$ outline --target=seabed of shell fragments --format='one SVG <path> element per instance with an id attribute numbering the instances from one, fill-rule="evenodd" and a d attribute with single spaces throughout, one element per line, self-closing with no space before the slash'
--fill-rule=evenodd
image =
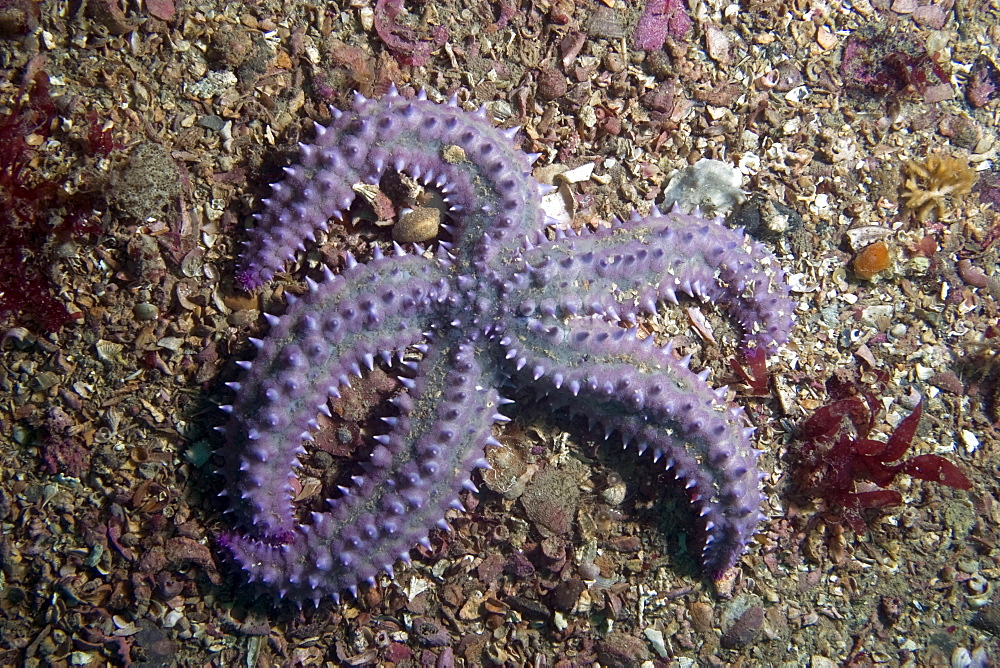
<path id="1" fill-rule="evenodd" d="M 0 318 L 0 665 L 7 666 L 421 666 L 986 665 L 1000 660 L 1000 611 L 992 584 L 1000 578 L 997 415 L 999 282 L 997 270 L 1000 3 L 945 0 L 661 2 L 691 20 L 672 23 L 665 47 L 644 53 L 633 40 L 642 5 L 631 0 L 259 2 L 178 0 L 45 2 L 1 0 L 0 10 L 0 113 L 9 115 L 37 72 L 46 73 L 55 109 L 51 125 L 28 136 L 28 176 L 94 197 L 99 233 L 53 238 L 23 254 L 71 316 L 55 333 L 17 312 Z M 738 333 L 708 305 L 686 303 L 642 324 L 657 337 L 672 338 L 747 410 L 758 431 L 768 518 L 731 579 L 719 588 L 699 577 L 688 544 L 684 503 L 655 468 L 599 446 L 579 425 L 553 423 L 539 406 L 518 411 L 468 507 L 404 568 L 356 600 L 299 609 L 246 599 L 243 580 L 220 555 L 212 538 L 227 527 L 212 465 L 220 403 L 252 336 L 266 331 L 260 312 L 281 310 L 282 293 L 302 291 L 305 272 L 388 241 L 400 196 L 420 195 L 405 181 L 362 192 L 367 201 L 284 276 L 253 296 L 234 291 L 230 279 L 247 220 L 329 107 L 347 105 L 354 90 L 378 96 L 393 82 L 407 95 L 423 87 L 434 100 L 456 95 L 470 111 L 484 103 L 498 125 L 522 125 L 521 148 L 544 154 L 534 175 L 561 188 L 546 205 L 568 225 L 591 225 L 660 202 L 672 172 L 710 158 L 738 169 L 747 201 L 731 187 L 710 186 L 723 209 L 762 214 L 756 230 L 789 271 L 798 316 L 791 343 L 769 361 L 767 396 L 752 396 L 732 367 Z M 866 529 L 857 534 L 793 475 L 798 426 L 829 399 L 823 383 L 834 375 L 877 391 L 876 439 L 884 440 L 923 395 L 924 415 L 910 454 L 938 453 L 960 467 L 973 483 L 969 492 L 902 476 L 887 487 L 903 493 L 904 505 L 865 513 Z M 376 371 L 334 407 L 302 469 L 300 499 L 327 492 L 351 466 L 375 408 L 396 388 L 391 376 Z M 902 86 L 867 84 L 851 59 L 889 68 L 877 47 L 906 53 L 890 70 Z M 947 159 L 955 193 L 944 193 L 925 166 L 928 155 Z M 874 242 L 884 257 L 853 259 Z"/>

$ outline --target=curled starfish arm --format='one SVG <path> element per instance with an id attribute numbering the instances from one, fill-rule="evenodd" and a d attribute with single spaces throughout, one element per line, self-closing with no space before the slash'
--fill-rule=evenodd
<path id="1" fill-rule="evenodd" d="M 250 233 L 237 279 L 244 289 L 252 289 L 269 280 L 328 225 L 331 218 L 341 218 L 355 199 L 354 185 L 376 185 L 389 168 L 409 176 L 441 192 L 452 226 L 452 243 L 458 266 L 468 272 L 475 263 L 481 270 L 495 258 L 512 256 L 520 239 L 530 231 L 543 228 L 539 185 L 528 176 L 533 158 L 511 146 L 514 132 L 494 128 L 483 108 L 477 114 L 466 114 L 456 102 L 442 106 L 428 101 L 423 93 L 412 101 L 399 95 L 393 87 L 387 95 L 375 101 L 356 94 L 354 107 L 347 111 L 331 109 L 336 120 L 329 126 L 316 125 L 315 144 L 300 144 L 300 163 L 286 168 L 286 179 L 272 186 L 272 192 Z"/>
<path id="2" fill-rule="evenodd" d="M 351 487 L 341 487 L 344 496 L 329 501 L 330 512 L 313 513 L 311 522 L 262 540 L 238 535 L 227 536 L 225 543 L 254 580 L 277 585 L 294 600 L 317 599 L 346 590 L 356 593 L 356 587 L 363 582 L 372 583 L 381 570 L 391 574 L 397 558 L 409 562 L 409 551 L 416 543 L 428 544 L 428 530 L 436 525 L 448 528 L 443 516 L 449 508 L 463 509 L 458 496 L 463 488 L 475 489 L 469 477 L 474 468 L 487 466 L 483 451 L 492 441 L 491 430 L 499 397 L 481 368 L 477 343 L 445 339 L 430 341 L 415 378 L 405 383 L 408 389 L 394 400 L 400 416 L 385 419 L 391 430 L 379 437 L 362 474 L 354 477 Z"/>
<path id="3" fill-rule="evenodd" d="M 636 216 L 612 226 L 542 243 L 526 254 L 525 269 L 530 275 L 532 289 L 525 291 L 519 312 L 523 315 L 537 314 L 564 317 L 579 314 L 599 314 L 611 320 L 634 323 L 641 313 L 654 313 L 661 301 L 675 303 L 684 295 L 725 305 L 744 330 L 744 342 L 770 351 L 786 340 L 792 325 L 792 305 L 781 269 L 767 249 L 738 230 L 726 228 L 721 224 L 675 211 L 665 214 L 657 212 L 646 218 Z"/>
<path id="4" fill-rule="evenodd" d="M 655 347 L 650 338 L 638 341 L 633 330 L 626 330 L 596 318 L 578 318 L 567 323 L 554 319 L 526 321 L 526 334 L 508 339 L 506 356 L 514 377 L 572 414 L 583 416 L 608 437 L 618 433 L 626 446 L 634 446 L 640 455 L 649 449 L 655 461 L 662 460 L 686 490 L 701 519 L 705 537 L 703 563 L 714 577 L 732 565 L 750 539 L 758 522 L 760 502 L 758 452 L 750 444 L 751 429 L 743 427 L 742 409 L 732 407 L 724 401 L 725 389 L 715 390 L 706 384 L 706 373 L 696 374 L 688 368 L 688 359 L 678 360 L 668 348 Z"/>
<path id="5" fill-rule="evenodd" d="M 255 359 L 241 364 L 247 371 L 239 383 L 229 384 L 238 393 L 233 405 L 222 408 L 233 415 L 225 430 L 228 443 L 224 468 L 231 505 L 252 532 L 269 533 L 288 531 L 295 526 L 292 508 L 292 483 L 303 440 L 311 438 L 318 412 L 328 412 L 326 401 L 366 368 L 371 369 L 377 358 L 386 358 L 422 341 L 436 313 L 451 296 L 440 265 L 415 254 L 376 259 L 365 265 L 355 265 L 336 277 L 330 272 L 322 283 L 310 282 L 310 292 L 290 305 L 284 316 L 267 316 L 272 328 L 266 340 L 253 340 L 258 350 Z"/>
<path id="6" fill-rule="evenodd" d="M 762 499 L 759 487 L 758 452 L 751 447 L 739 424 L 742 418 L 739 409 L 731 409 L 729 417 L 731 426 L 724 435 L 732 449 L 724 453 L 719 447 L 719 438 L 701 434 L 685 435 L 675 420 L 645 420 L 635 415 L 625 415 L 616 410 L 614 404 L 598 403 L 579 415 L 589 419 L 593 427 L 608 437 L 617 433 L 626 448 L 633 449 L 640 455 L 649 450 L 654 463 L 660 463 L 672 475 L 688 496 L 696 516 L 695 530 L 702 538 L 699 560 L 710 577 L 717 579 L 734 564 L 745 549 L 763 516 L 758 510 Z M 704 462 L 711 462 L 713 466 L 704 466 Z"/>

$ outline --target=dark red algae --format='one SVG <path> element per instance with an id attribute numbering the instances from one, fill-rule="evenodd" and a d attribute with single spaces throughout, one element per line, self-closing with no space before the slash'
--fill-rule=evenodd
<path id="1" fill-rule="evenodd" d="M 26 77 L 11 111 L 0 119 L 0 317 L 12 316 L 48 331 L 56 331 L 73 319 L 65 305 L 55 297 L 48 277 L 51 260 L 50 250 L 54 241 L 100 232 L 100 228 L 93 220 L 94 201 L 85 194 L 67 195 L 56 182 L 43 179 L 32 163 L 39 151 L 35 148 L 48 138 L 58 114 L 55 103 L 49 93 L 49 80 L 44 72 L 37 69 Z M 104 133 L 98 131 L 92 135 L 96 140 L 105 141 Z"/>

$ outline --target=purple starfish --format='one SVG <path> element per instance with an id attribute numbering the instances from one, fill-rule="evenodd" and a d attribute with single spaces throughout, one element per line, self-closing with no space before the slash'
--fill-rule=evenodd
<path id="1" fill-rule="evenodd" d="M 333 125 L 316 127 L 316 144 L 301 146 L 301 160 L 274 189 L 250 239 L 238 282 L 250 290 L 269 280 L 333 218 L 341 218 L 354 199 L 354 184 L 376 184 L 389 168 L 423 181 L 443 193 L 451 223 L 433 254 L 416 245 L 412 253 L 395 244 L 389 256 L 376 249 L 363 265 L 348 255 L 347 268 L 337 276 L 327 268 L 320 284 L 308 277 L 309 294 L 290 301 L 284 316 L 267 315 L 272 328 L 266 340 L 252 340 L 258 350 L 235 389 L 225 451 L 226 491 L 240 528 L 222 540 L 251 578 L 296 601 L 335 597 L 387 572 L 440 525 L 448 508 L 462 509 L 460 490 L 475 489 L 469 475 L 486 465 L 485 448 L 498 445 L 491 435 L 492 424 L 504 421 L 502 389 L 528 387 L 560 414 L 584 417 L 669 470 L 686 490 L 704 529 L 703 567 L 715 578 L 734 564 L 761 518 L 758 461 L 740 412 L 680 358 L 636 334 L 635 319 L 685 295 L 725 305 L 744 328 L 744 345 L 771 351 L 786 339 L 793 318 L 782 269 L 762 245 L 716 221 L 672 211 L 579 233 L 547 228 L 540 204 L 543 187 L 530 176 L 532 158 L 511 146 L 516 131 L 494 129 L 484 110 L 472 115 L 456 106 L 402 98 L 394 89 L 377 102 L 357 96 L 352 110 L 335 113 Z M 301 517 L 293 502 L 293 471 L 328 399 L 377 363 L 407 354 L 412 377 L 399 378 L 406 390 L 392 400 L 399 416 L 385 419 L 387 432 L 378 436 L 363 471 L 324 512 Z"/>

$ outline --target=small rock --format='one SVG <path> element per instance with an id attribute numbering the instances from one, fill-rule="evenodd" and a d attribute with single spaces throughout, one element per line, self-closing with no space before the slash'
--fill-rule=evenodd
<path id="1" fill-rule="evenodd" d="M 883 241 L 892 234 L 892 230 L 886 227 L 879 225 L 862 225 L 848 230 L 845 234 L 850 249 L 853 253 L 857 253 L 866 247 L 878 241 Z"/>
<path id="2" fill-rule="evenodd" d="M 504 569 L 506 573 L 517 578 L 524 578 L 533 574 L 536 570 L 534 566 L 523 553 L 518 552 L 510 557 Z"/>
<path id="3" fill-rule="evenodd" d="M 168 23 L 174 19 L 175 15 L 175 6 L 173 0 L 146 0 L 145 4 L 150 14 L 154 17 Z"/>
<path id="4" fill-rule="evenodd" d="M 657 629 L 653 628 L 647 628 L 644 632 L 644 634 L 659 656 L 664 659 L 669 658 L 670 654 L 666 647 L 663 633 Z"/>
<path id="5" fill-rule="evenodd" d="M 705 31 L 706 50 L 711 58 L 723 65 L 728 64 L 731 59 L 729 38 L 723 30 L 713 25 L 706 25 Z"/>
<path id="6" fill-rule="evenodd" d="M 494 580 L 502 571 L 504 567 L 504 559 L 502 555 L 498 554 L 492 554 L 482 561 L 477 568 L 477 572 L 481 581 L 488 584 Z"/>
<path id="7" fill-rule="evenodd" d="M 753 606 L 744 612 L 723 635 L 720 642 L 722 647 L 728 649 L 740 649 L 754 642 L 759 635 L 764 616 L 763 608 L 759 606 Z"/>
<path id="8" fill-rule="evenodd" d="M 704 216 L 725 215 L 745 201 L 746 197 L 741 188 L 743 178 L 740 171 L 725 162 L 703 158 L 694 164 L 672 173 L 664 188 L 661 208 L 668 211 L 676 202 L 684 212 L 689 212 L 699 206 Z"/>
<path id="9" fill-rule="evenodd" d="M 526 617 L 541 620 L 546 620 L 550 618 L 551 612 L 544 605 L 537 601 L 518 596 L 509 596 L 504 601 L 513 609 L 519 612 Z"/>
<path id="10" fill-rule="evenodd" d="M 980 609 L 970 622 L 973 627 L 1000 637 L 1000 604 L 996 603 L 991 603 Z"/>
<path id="11" fill-rule="evenodd" d="M 114 0 L 95 0 L 86 4 L 86 13 L 91 20 L 100 25 L 113 35 L 121 35 L 135 29 L 139 22 L 133 18 L 128 18 Z"/>
<path id="12" fill-rule="evenodd" d="M 798 213 L 778 202 L 759 194 L 754 193 L 736 211 L 730 223 L 732 226 L 745 228 L 747 235 L 757 239 L 774 238 L 782 236 L 794 231 L 803 225 L 803 220 Z"/>
<path id="13" fill-rule="evenodd" d="M 168 563 L 163 548 L 159 546 L 155 546 L 150 549 L 145 551 L 142 556 L 139 563 L 139 571 L 146 573 L 158 573 L 167 567 Z"/>
<path id="14" fill-rule="evenodd" d="M 221 582 L 212 554 L 209 548 L 192 539 L 184 537 L 176 537 L 167 541 L 164 547 L 165 556 L 170 568 L 177 568 L 186 563 L 194 563 L 201 567 L 205 573 L 213 583 Z"/>
<path id="15" fill-rule="evenodd" d="M 465 603 L 459 611 L 458 616 L 460 620 L 469 621 L 478 619 L 480 615 L 480 609 L 483 599 L 483 593 L 478 591 L 472 591 L 469 595 Z"/>
<path id="16" fill-rule="evenodd" d="M 619 552 L 628 553 L 637 552 L 641 547 L 641 540 L 635 536 L 623 536 L 612 539 L 610 543 L 613 548 Z"/>
<path id="17" fill-rule="evenodd" d="M 693 628 L 700 633 L 706 633 L 712 630 L 714 623 L 714 610 L 711 606 L 703 602 L 693 602 L 689 608 Z"/>
<path id="18" fill-rule="evenodd" d="M 618 506 L 623 502 L 627 494 L 627 488 L 623 481 L 616 475 L 609 477 L 607 486 L 601 493 L 603 499 L 611 506 Z"/>
<path id="19" fill-rule="evenodd" d="M 597 649 L 599 663 L 608 668 L 628 668 L 637 666 L 649 658 L 649 652 L 645 644 L 640 640 L 621 632 L 612 632 L 608 637 L 599 643 Z"/>
<path id="20" fill-rule="evenodd" d="M 13 38 L 21 36 L 38 27 L 38 20 L 40 12 L 39 4 L 28 2 L 6 2 L 0 10 L 0 38 Z"/>
<path id="21" fill-rule="evenodd" d="M 912 17 L 917 24 L 922 25 L 938 30 L 942 28 L 946 20 L 946 16 L 942 8 L 938 5 L 934 4 L 919 6 L 913 11 Z"/>
<path id="22" fill-rule="evenodd" d="M 958 396 L 962 396 L 965 392 L 965 388 L 963 383 L 953 371 L 946 371 L 937 373 L 930 378 L 928 382 L 933 386 Z"/>
<path id="23" fill-rule="evenodd" d="M 798 65 L 793 60 L 786 60 L 779 64 L 776 69 L 777 78 L 774 86 L 774 90 L 780 92 L 788 92 L 802 84 L 804 80 L 804 76 Z"/>
<path id="24" fill-rule="evenodd" d="M 385 660 L 392 665 L 399 665 L 411 659 L 413 655 L 413 651 L 407 646 L 397 642 L 392 642 L 386 649 L 384 653 Z"/>
<path id="25" fill-rule="evenodd" d="M 143 665 L 150 666 L 162 666 L 171 665 L 178 649 L 176 642 L 169 637 L 164 631 L 155 624 L 145 619 L 140 619 L 137 626 L 140 630 L 133 638 L 132 647 L 140 652 L 144 658 Z"/>
<path id="26" fill-rule="evenodd" d="M 622 24 L 624 13 L 616 8 L 607 7 L 599 4 L 591 16 L 587 23 L 587 32 L 590 38 L 619 39 L 625 36 L 625 30 Z"/>
<path id="27" fill-rule="evenodd" d="M 557 99 L 565 95 L 568 89 L 568 83 L 565 76 L 559 71 L 551 67 L 547 67 L 540 70 L 537 79 L 537 95 L 542 100 L 549 101 Z"/>
<path id="28" fill-rule="evenodd" d="M 116 208 L 125 216 L 140 221 L 168 216 L 177 209 L 177 201 L 183 190 L 181 172 L 168 150 L 160 144 L 145 142 L 133 148 L 127 162 L 119 168 L 113 176 L 109 195 Z"/>
<path id="29" fill-rule="evenodd" d="M 402 214 L 392 229 L 392 236 L 394 240 L 401 243 L 412 242 L 420 243 L 433 239 L 437 236 L 441 220 L 441 211 L 433 207 L 417 207 Z"/>
<path id="30" fill-rule="evenodd" d="M 441 647 L 450 644 L 451 639 L 447 631 L 445 630 L 433 620 L 423 617 L 419 617 L 413 620 L 412 630 L 420 645 L 428 647 Z"/>
<path id="31" fill-rule="evenodd" d="M 373 407 L 380 404 L 388 393 L 394 391 L 397 386 L 397 381 L 379 367 L 376 366 L 374 370 L 367 375 L 363 382 L 353 383 L 350 388 L 344 390 L 341 397 L 332 402 L 331 406 L 336 414 L 349 422 L 359 422 L 365 420 L 369 415 Z"/>
<path id="32" fill-rule="evenodd" d="M 570 612 L 574 609 L 579 598 L 586 586 L 582 580 L 574 578 L 569 580 L 562 582 L 553 589 L 549 595 L 549 601 L 551 606 L 556 610 L 563 612 Z"/>
<path id="33" fill-rule="evenodd" d="M 981 268 L 973 264 L 968 258 L 960 260 L 957 264 L 957 269 L 960 276 L 969 286 L 980 288 L 987 288 L 989 285 L 989 277 Z"/>
<path id="34" fill-rule="evenodd" d="M 529 484 L 521 498 L 521 502 L 529 519 L 533 522 L 543 536 L 548 537 L 567 534 L 571 530 L 579 501 L 580 490 L 569 471 L 553 468 L 549 468 L 536 475 Z"/>
<path id="35" fill-rule="evenodd" d="M 156 305 L 146 302 L 141 302 L 143 303 L 136 304 L 133 310 L 134 317 L 139 321 L 148 321 L 156 319 L 159 315 L 158 308 Z"/>

